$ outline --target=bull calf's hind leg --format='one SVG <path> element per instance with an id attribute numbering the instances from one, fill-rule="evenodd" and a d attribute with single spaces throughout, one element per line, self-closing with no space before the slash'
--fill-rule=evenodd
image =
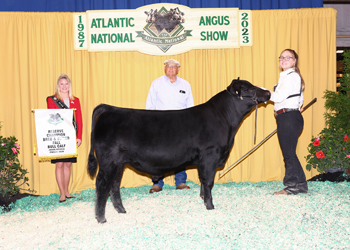
<path id="1" fill-rule="evenodd" d="M 96 192 L 95 211 L 96 218 L 99 224 L 100 223 L 105 223 L 106 221 L 105 215 L 105 211 L 107 200 L 108 195 L 110 187 L 107 182 L 105 177 L 102 171 L 100 171 L 96 179 Z"/>
<path id="2" fill-rule="evenodd" d="M 116 177 L 113 183 L 110 193 L 111 199 L 114 207 L 118 212 L 119 213 L 126 213 L 126 211 L 124 207 L 123 206 L 120 193 L 120 184 L 122 176 L 123 170 L 123 169 L 124 168 L 120 167 L 117 172 Z"/>

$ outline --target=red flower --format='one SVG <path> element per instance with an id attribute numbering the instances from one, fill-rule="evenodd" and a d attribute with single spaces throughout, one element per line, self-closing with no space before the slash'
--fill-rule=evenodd
<path id="1" fill-rule="evenodd" d="M 314 141 L 313 144 L 313 146 L 319 146 L 320 144 L 320 140 L 318 136 Z"/>
<path id="2" fill-rule="evenodd" d="M 318 151 L 317 153 L 316 151 L 316 157 L 319 159 L 323 159 L 325 156 L 323 152 L 322 151 Z"/>
<path id="3" fill-rule="evenodd" d="M 12 151 L 14 151 L 12 152 L 16 154 L 17 153 L 19 152 L 15 149 L 17 148 L 12 147 L 14 148 L 11 148 Z"/>
<path id="4" fill-rule="evenodd" d="M 349 142 L 350 141 L 350 137 L 346 135 L 344 137 L 344 141 L 347 142 Z"/>

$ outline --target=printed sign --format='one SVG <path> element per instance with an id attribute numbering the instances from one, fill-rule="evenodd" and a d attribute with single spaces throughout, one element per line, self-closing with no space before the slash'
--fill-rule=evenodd
<path id="1" fill-rule="evenodd" d="M 137 51 L 148 54 L 155 55 L 172 55 L 182 53 L 194 49 L 235 48 L 252 45 L 251 15 L 251 11 L 243 11 L 236 8 L 212 8 L 192 9 L 186 6 L 175 4 L 162 3 L 158 4 L 147 5 L 134 10 L 114 10 L 88 11 L 86 13 L 77 13 L 73 14 L 74 22 L 74 27 L 75 49 L 86 49 L 91 52 L 98 51 Z"/>
<path id="2" fill-rule="evenodd" d="M 252 46 L 253 41 L 252 40 L 252 28 L 251 15 L 251 11 L 245 11 L 241 10 L 240 12 L 239 10 L 239 16 L 240 36 L 240 46 Z"/>
<path id="3" fill-rule="evenodd" d="M 86 19 L 86 15 L 84 14 L 76 14 L 75 13 L 73 22 L 74 22 L 75 33 L 74 40 L 74 46 L 75 50 L 87 50 L 87 38 Z"/>
<path id="4" fill-rule="evenodd" d="M 39 161 L 47 161 L 52 159 L 56 159 L 73 157 L 77 156 L 76 142 L 76 138 L 75 129 L 72 123 L 73 115 L 73 109 L 36 109 L 34 111 L 36 134 Z"/>

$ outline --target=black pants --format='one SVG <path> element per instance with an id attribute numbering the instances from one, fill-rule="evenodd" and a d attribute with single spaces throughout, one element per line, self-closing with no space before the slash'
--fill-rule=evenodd
<path id="1" fill-rule="evenodd" d="M 299 160 L 296 154 L 296 148 L 299 135 L 303 129 L 304 121 L 302 116 L 299 111 L 293 111 L 285 113 L 280 114 L 276 117 L 277 123 L 277 132 L 279 141 L 282 151 L 284 159 L 285 165 L 285 176 L 283 182 L 285 186 L 284 190 L 289 193 L 295 194 L 308 192 L 308 188 L 305 175 Z"/>

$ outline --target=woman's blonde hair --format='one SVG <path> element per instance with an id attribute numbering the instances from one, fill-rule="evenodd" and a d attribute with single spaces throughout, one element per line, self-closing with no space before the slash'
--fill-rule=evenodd
<path id="1" fill-rule="evenodd" d="M 58 77 L 56 87 L 55 94 L 58 98 L 62 100 L 62 96 L 61 96 L 59 87 L 59 83 L 61 79 L 66 79 L 69 85 L 69 98 L 72 100 L 74 100 L 74 98 L 72 90 L 72 84 L 70 79 L 67 74 L 62 74 Z"/>
<path id="2" fill-rule="evenodd" d="M 296 61 L 295 62 L 294 67 L 293 67 L 295 71 L 299 74 L 299 75 L 301 79 L 302 89 L 303 91 L 305 87 L 305 83 L 300 71 L 299 67 L 298 66 L 298 55 L 294 50 L 290 49 L 286 49 L 282 51 L 281 54 L 286 51 L 290 52 L 292 54 Z"/>

